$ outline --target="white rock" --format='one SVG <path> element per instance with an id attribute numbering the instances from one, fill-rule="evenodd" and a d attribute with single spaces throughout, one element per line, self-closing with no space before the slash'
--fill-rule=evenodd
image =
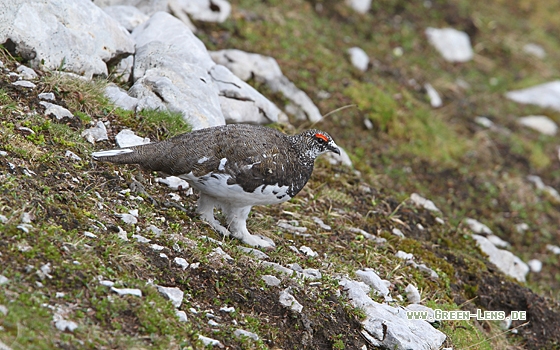
<path id="1" fill-rule="evenodd" d="M 429 41 L 443 57 L 446 61 L 453 62 L 465 62 L 470 61 L 473 57 L 473 49 L 472 49 L 469 36 L 465 33 L 452 28 L 447 28 L 439 29 L 430 27 L 425 30 L 425 33 Z"/>
<path id="2" fill-rule="evenodd" d="M 9 281 L 10 280 L 6 277 L 2 275 L 0 275 L 0 285 L 4 285 L 8 283 Z"/>
<path id="3" fill-rule="evenodd" d="M 126 295 L 131 295 L 135 296 L 142 297 L 142 293 L 140 289 L 124 288 L 119 288 L 111 287 L 111 291 L 115 292 L 121 296 Z"/>
<path id="4" fill-rule="evenodd" d="M 32 79 L 36 79 L 38 76 L 36 72 L 32 69 L 23 65 L 21 65 L 17 67 L 16 70 L 18 72 L 22 79 L 27 79 L 25 80 Z"/>
<path id="5" fill-rule="evenodd" d="M 529 260 L 527 264 L 532 272 L 537 273 L 541 272 L 543 265 L 541 261 L 536 259 Z"/>
<path id="6" fill-rule="evenodd" d="M 280 296 L 279 301 L 282 305 L 298 313 L 302 313 L 303 307 L 295 298 L 291 293 L 290 295 L 290 288 L 288 288 L 280 292 Z"/>
<path id="7" fill-rule="evenodd" d="M 421 196 L 416 193 L 412 193 L 410 197 L 410 198 L 413 203 L 414 204 L 419 207 L 422 207 L 428 210 L 437 212 L 441 212 L 442 211 L 438 208 L 436 206 L 432 201 L 425 198 Z"/>
<path id="8" fill-rule="evenodd" d="M 75 322 L 62 319 L 60 319 L 55 321 L 55 327 L 61 331 L 64 331 L 69 330 L 67 331 L 73 332 L 78 326 L 79 325 Z"/>
<path id="9" fill-rule="evenodd" d="M 489 118 L 482 116 L 476 116 L 474 120 L 476 123 L 484 127 L 488 128 L 492 128 L 494 125 L 494 124 Z"/>
<path id="10" fill-rule="evenodd" d="M 421 302 L 421 298 L 420 294 L 418 290 L 414 285 L 410 284 L 405 288 L 406 295 L 409 302 L 413 304 L 417 304 Z"/>
<path id="11" fill-rule="evenodd" d="M 284 220 L 280 220 L 277 224 L 277 226 L 284 229 L 294 233 L 303 233 L 307 231 L 307 229 L 308 228 L 304 227 L 295 226 L 289 223 Z"/>
<path id="12" fill-rule="evenodd" d="M 528 127 L 541 133 L 545 135 L 554 136 L 558 132 L 558 127 L 554 121 L 547 117 L 538 115 L 534 115 L 532 116 L 528 116 L 522 117 L 518 119 L 518 123 L 524 126 Z"/>
<path id="13" fill-rule="evenodd" d="M 89 238 L 97 238 L 97 235 L 94 234 L 90 232 L 86 231 L 84 232 L 84 236 L 85 236 Z"/>
<path id="14" fill-rule="evenodd" d="M 133 131 L 128 129 L 123 129 L 116 135 L 115 139 L 119 147 L 122 148 L 130 147 L 140 145 L 147 144 L 151 143 L 149 138 L 143 138 L 136 135 Z"/>
<path id="15" fill-rule="evenodd" d="M 280 92 L 298 108 L 307 118 L 310 122 L 317 122 L 323 118 L 319 110 L 308 96 L 285 77 L 282 73 L 279 66 L 274 58 L 232 49 L 211 52 L 212 59 L 218 64 L 225 66 L 231 70 L 236 76 L 245 81 L 253 77 L 256 81 L 266 83 L 273 92 Z"/>
<path id="16" fill-rule="evenodd" d="M 523 51 L 528 54 L 532 55 L 538 58 L 542 59 L 546 57 L 546 52 L 542 46 L 533 43 L 529 43 L 523 46 Z"/>
<path id="17" fill-rule="evenodd" d="M 213 249 L 211 254 L 209 255 L 212 256 L 217 255 L 222 257 L 227 260 L 231 261 L 235 260 L 221 248 L 219 247 L 217 247 Z"/>
<path id="18" fill-rule="evenodd" d="M 469 226 L 470 230 L 477 234 L 481 234 L 490 235 L 492 234 L 492 231 L 485 225 L 474 219 L 469 218 L 465 218 L 465 223 Z"/>
<path id="19" fill-rule="evenodd" d="M 175 2 L 178 6 L 174 7 L 174 13 L 179 8 L 190 16 L 194 20 L 209 22 L 215 22 L 222 23 L 228 18 L 231 12 L 231 6 L 229 2 L 225 0 L 176 0 Z"/>
<path id="20" fill-rule="evenodd" d="M 322 277 L 322 273 L 317 269 L 309 268 L 301 270 L 301 273 L 304 278 L 311 280 L 320 280 Z"/>
<path id="21" fill-rule="evenodd" d="M 114 19 L 122 26 L 130 32 L 139 25 L 143 23 L 149 19 L 149 17 L 134 6 L 120 5 L 111 6 L 103 7 L 103 11 L 104 11 L 110 16 Z"/>
<path id="22" fill-rule="evenodd" d="M 260 260 L 265 260 L 269 258 L 269 256 L 263 252 L 257 249 L 252 248 L 248 247 L 238 246 L 237 248 L 242 251 L 251 255 Z"/>
<path id="23" fill-rule="evenodd" d="M 365 14 L 370 10 L 371 6 L 371 0 L 345 0 L 345 3 L 357 12 L 363 14 Z"/>
<path id="24" fill-rule="evenodd" d="M 175 263 L 180 266 L 184 270 L 189 267 L 189 264 L 184 258 L 176 257 L 175 256 L 174 261 Z"/>
<path id="25" fill-rule="evenodd" d="M 31 224 L 34 219 L 34 215 L 30 212 L 23 212 L 21 216 L 21 223 L 26 224 Z"/>
<path id="26" fill-rule="evenodd" d="M 516 231 L 521 234 L 528 230 L 529 228 L 528 224 L 524 223 L 521 223 L 516 225 Z"/>
<path id="27" fill-rule="evenodd" d="M 164 108 L 182 113 L 183 117 L 195 130 L 225 124 L 225 120 L 220 105 L 218 88 L 208 72 L 215 65 L 202 42 L 178 19 L 166 13 L 157 12 L 147 21 L 135 28 L 132 35 L 136 42 L 136 51 L 134 65 L 134 85 L 129 91 L 130 95 L 139 99 L 139 108 L 147 107 Z"/>
<path id="28" fill-rule="evenodd" d="M 151 247 L 150 248 L 155 251 L 161 251 L 166 247 L 157 244 L 153 244 L 149 246 Z"/>
<path id="29" fill-rule="evenodd" d="M 330 231 L 332 230 L 331 226 L 325 224 L 321 218 L 313 216 L 312 219 L 320 228 L 326 231 Z"/>
<path id="30" fill-rule="evenodd" d="M 119 233 L 118 231 L 117 235 L 120 239 L 124 241 L 128 241 L 127 232 L 124 230 L 119 226 L 118 227 Z"/>
<path id="31" fill-rule="evenodd" d="M 506 241 L 502 240 L 501 238 L 497 236 L 492 234 L 492 235 L 487 236 L 487 239 L 493 244 L 497 247 L 501 248 L 505 248 L 511 245 Z"/>
<path id="32" fill-rule="evenodd" d="M 560 195 L 557 190 L 551 187 L 552 186 L 545 185 L 541 178 L 539 176 L 531 175 L 527 175 L 527 180 L 535 184 L 537 190 L 547 193 L 557 201 L 560 201 Z"/>
<path id="33" fill-rule="evenodd" d="M 151 231 L 157 237 L 159 237 L 163 232 L 163 230 L 162 230 L 157 227 L 153 225 L 151 225 L 147 227 L 147 230 Z"/>
<path id="34" fill-rule="evenodd" d="M 393 234 L 399 237 L 404 238 L 405 236 L 403 232 L 401 230 L 397 228 L 393 228 L 392 231 Z"/>
<path id="35" fill-rule="evenodd" d="M 299 248 L 299 251 L 307 256 L 312 257 L 317 257 L 318 255 L 318 253 L 314 251 L 310 248 L 304 245 Z"/>
<path id="36" fill-rule="evenodd" d="M 209 73 L 220 91 L 220 105 L 227 123 L 269 124 L 278 121 L 280 116 L 283 112 L 270 101 L 256 90 L 231 72 L 229 69 L 224 66 L 217 64 L 210 69 Z"/>
<path id="37" fill-rule="evenodd" d="M 68 150 L 67 150 L 65 154 L 65 157 L 78 161 L 80 161 L 82 160 L 81 157 L 80 157 L 73 152 Z"/>
<path id="38" fill-rule="evenodd" d="M 4 223 L 8 222 L 8 218 L 5 216 L 0 214 L 0 223 Z"/>
<path id="39" fill-rule="evenodd" d="M 135 238 L 137 242 L 142 243 L 149 243 L 151 240 L 143 236 L 137 234 L 133 234 L 132 237 L 134 240 Z"/>
<path id="40" fill-rule="evenodd" d="M 200 335 L 198 335 L 199 340 L 201 340 L 204 345 L 207 346 L 217 346 L 221 348 L 223 347 L 223 345 L 220 341 L 207 337 Z"/>
<path id="41" fill-rule="evenodd" d="M 370 288 L 362 282 L 359 282 L 347 279 L 343 279 L 339 283 L 345 290 L 352 305 L 363 310 L 366 315 L 366 319 L 362 322 L 363 328 L 362 335 L 371 342 L 371 345 L 387 349 L 439 349 L 447 337 L 442 333 L 423 320 L 409 320 L 406 315 L 406 310 L 375 302 L 368 295 Z"/>
<path id="42" fill-rule="evenodd" d="M 121 55 L 127 55 L 134 52 L 134 43 L 125 29 L 89 0 L 60 0 L 42 1 L 10 0 L 4 4 L 2 19 L 0 23 L 0 42 L 4 43 L 9 39 L 14 43 L 16 52 L 23 58 L 29 61 L 32 67 L 42 66 L 51 70 L 57 70 L 63 62 L 65 71 L 78 73 L 90 78 L 94 75 L 108 75 L 106 63 Z"/>
<path id="43" fill-rule="evenodd" d="M 534 104 L 544 108 L 550 108 L 560 112 L 560 80 L 534 86 L 529 88 L 507 92 L 505 96 L 513 101 L 524 104 Z"/>
<path id="44" fill-rule="evenodd" d="M 123 213 L 125 214 L 117 214 L 118 218 L 119 216 L 123 222 L 127 224 L 133 225 L 137 223 L 138 221 L 138 220 L 134 215 L 127 213 Z"/>
<path id="45" fill-rule="evenodd" d="M 112 281 L 106 280 L 102 280 L 101 279 L 100 284 L 107 287 L 113 287 L 115 283 Z"/>
<path id="46" fill-rule="evenodd" d="M 356 275 L 359 279 L 369 286 L 374 289 L 377 294 L 384 297 L 386 301 L 391 301 L 392 299 L 390 295 L 390 292 L 387 286 L 386 281 L 382 280 L 372 269 L 366 269 L 364 270 L 357 270 Z"/>
<path id="47" fill-rule="evenodd" d="M 244 330 L 240 329 L 236 329 L 234 332 L 234 335 L 239 338 L 245 337 L 250 338 L 254 340 L 259 340 L 259 336 L 257 334 Z"/>
<path id="48" fill-rule="evenodd" d="M 27 88 L 35 88 L 36 86 L 37 85 L 29 81 L 25 80 L 19 80 L 17 81 L 12 83 L 12 85 L 17 86 L 19 86 Z M 0 35 L 1 37 L 1 32 Z"/>
<path id="49" fill-rule="evenodd" d="M 103 122 L 99 121 L 98 121 L 95 127 L 84 130 L 81 135 L 83 137 L 89 142 L 93 144 L 100 141 L 108 140 L 107 130 Z"/>
<path id="50" fill-rule="evenodd" d="M 221 311 L 228 313 L 232 313 L 235 312 L 235 308 L 234 307 L 230 307 L 224 306 L 225 307 L 221 307 L 220 310 Z"/>
<path id="51" fill-rule="evenodd" d="M 165 297 L 170 300 L 175 308 L 179 308 L 181 306 L 183 299 L 184 295 L 183 291 L 176 287 L 169 287 L 157 286 L 158 292 L 162 294 Z"/>
<path id="52" fill-rule="evenodd" d="M 347 50 L 348 54 L 349 54 L 352 65 L 361 71 L 364 72 L 367 70 L 369 62 L 369 57 L 364 50 L 358 47 L 352 47 Z"/>
<path id="53" fill-rule="evenodd" d="M 279 286 L 281 282 L 281 280 L 276 277 L 272 275 L 264 275 L 260 278 L 269 286 Z"/>
<path id="54" fill-rule="evenodd" d="M 425 89 L 427 94 L 430 101 L 430 103 L 433 108 L 437 108 L 441 107 L 443 103 L 441 98 L 439 94 L 431 84 L 427 83 L 424 86 Z"/>
<path id="55" fill-rule="evenodd" d="M 282 274 L 289 276 L 293 275 L 294 271 L 294 270 L 287 268 L 277 263 L 265 261 L 263 261 L 262 260 L 261 265 L 268 267 L 271 267 L 276 271 Z"/>
<path id="56" fill-rule="evenodd" d="M 471 236 L 476 240 L 481 251 L 488 255 L 490 261 L 506 274 L 516 279 L 521 282 L 525 282 L 526 275 L 529 271 L 529 266 L 511 252 L 505 250 L 499 249 L 485 237 L 474 234 Z"/>
<path id="57" fill-rule="evenodd" d="M 189 188 L 189 183 L 182 179 L 178 177 L 174 176 L 168 176 L 170 177 L 163 178 L 159 178 L 159 177 L 155 179 L 156 182 L 164 184 L 171 188 L 171 189 L 176 191 L 179 190 L 185 190 Z"/>
<path id="58" fill-rule="evenodd" d="M 395 257 L 396 257 L 403 260 L 410 260 L 414 259 L 414 257 L 412 253 L 408 253 L 399 250 L 395 255 Z"/>
<path id="59" fill-rule="evenodd" d="M 6 306 L 4 305 L 0 305 L 0 314 L 6 315 L 8 314 L 8 310 Z"/>
<path id="60" fill-rule="evenodd" d="M 61 120 L 64 118 L 74 118 L 73 114 L 67 109 L 58 105 L 43 101 L 40 101 L 39 104 L 40 104 L 46 108 L 44 114 L 44 115 L 48 116 L 50 115 L 54 115 L 57 120 Z"/>
<path id="61" fill-rule="evenodd" d="M 105 96 L 116 106 L 121 108 L 125 110 L 135 111 L 138 104 L 138 99 L 130 96 L 129 97 L 128 93 L 116 85 L 111 83 L 107 85 L 104 91 Z"/>
<path id="62" fill-rule="evenodd" d="M 551 252 L 556 255 L 560 255 L 560 247 L 556 245 L 547 244 L 546 249 L 550 251 Z"/>
<path id="63" fill-rule="evenodd" d="M 188 318 L 185 311 L 179 310 L 175 310 L 175 311 L 177 318 L 178 316 L 179 322 L 188 322 Z"/>

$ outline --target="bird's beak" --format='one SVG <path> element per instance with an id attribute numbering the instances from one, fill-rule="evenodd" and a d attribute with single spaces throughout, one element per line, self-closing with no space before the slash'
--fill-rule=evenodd
<path id="1" fill-rule="evenodd" d="M 330 143 L 328 149 L 334 153 L 335 153 L 339 155 L 341 154 L 340 150 L 336 144 L 334 144 L 334 141 L 331 145 Z"/>

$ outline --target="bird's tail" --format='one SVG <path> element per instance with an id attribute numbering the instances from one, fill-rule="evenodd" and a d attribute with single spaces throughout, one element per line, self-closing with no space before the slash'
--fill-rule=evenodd
<path id="1" fill-rule="evenodd" d="M 140 159 L 139 160 L 140 153 L 134 148 L 123 148 L 121 149 L 117 149 L 105 151 L 101 151 L 92 153 L 92 158 L 97 161 L 117 163 L 118 164 L 134 164 L 139 163 Z"/>

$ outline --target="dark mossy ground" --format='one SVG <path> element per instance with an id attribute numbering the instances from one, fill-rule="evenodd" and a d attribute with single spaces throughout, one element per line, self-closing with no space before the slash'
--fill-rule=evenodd
<path id="1" fill-rule="evenodd" d="M 560 164 L 557 154 L 558 138 L 542 136 L 515 123 L 517 116 L 543 114 L 560 123 L 560 113 L 512 103 L 503 97 L 503 92 L 553 80 L 560 75 L 558 2 L 454 1 L 377 1 L 368 15 L 357 15 L 340 1 L 234 1 L 231 18 L 221 25 L 197 23 L 199 36 L 210 49 L 236 48 L 275 57 L 287 77 L 309 94 L 324 114 L 346 105 L 357 105 L 330 116 L 317 126 L 329 132 L 349 153 L 358 172 L 319 159 L 312 179 L 298 196 L 283 205 L 254 208 L 248 223 L 251 231 L 271 236 L 278 248 L 267 253 L 273 262 L 319 269 L 324 273 L 319 285 L 284 278 L 280 287 L 267 287 L 259 276 L 274 273 L 237 249 L 237 241 L 223 240 L 221 248 L 233 257 L 232 262 L 212 253 L 219 244 L 199 238 L 204 235 L 222 241 L 195 213 L 196 196 L 181 195 L 181 202 L 170 201 L 168 188 L 154 182 L 155 176 L 134 167 L 92 163 L 90 152 L 114 147 L 114 136 L 124 127 L 157 141 L 189 129 L 170 114 L 148 113 L 139 116 L 113 108 L 102 96 L 103 81 L 92 84 L 63 79 L 46 72 L 34 90 L 11 86 L 8 76 L 0 75 L 0 148 L 8 154 L 0 157 L 0 211 L 9 221 L 0 225 L 0 273 L 11 280 L 0 288 L 0 303 L 9 309 L 8 315 L 0 314 L 0 340 L 14 349 L 200 348 L 199 334 L 217 339 L 230 349 L 357 349 L 367 342 L 360 336 L 362 312 L 351 307 L 334 278 L 369 266 L 392 283 L 391 294 L 407 305 L 404 289 L 410 282 L 420 289 L 424 304 L 440 309 L 527 311 L 528 322 L 514 321 L 514 331 L 503 332 L 494 321 L 445 321 L 436 326 L 449 337 L 444 345 L 458 349 L 560 349 L 560 257 L 546 250 L 546 244 L 560 244 L 560 205 L 525 180 L 528 174 L 540 175 L 546 184 L 560 190 Z M 525 261 L 536 258 L 543 262 L 543 272 L 529 274 L 525 285 L 503 275 L 478 249 L 462 219 L 469 217 L 479 220 L 512 245 L 509 249 Z M 462 64 L 446 63 L 427 42 L 423 32 L 426 27 L 454 27 L 469 33 L 476 53 L 474 61 Z M 54 91 L 57 103 L 67 107 L 79 118 L 58 122 L 43 114 L 36 93 Z M 170 303 L 151 284 L 179 287 L 186 292 L 182 307 L 190 322 L 180 324 Z M 91 121 L 110 121 L 109 142 L 90 145 L 79 135 Z M 373 60 L 367 73 L 357 72 L 348 62 L 346 48 L 360 45 Z M 393 256 L 399 250 L 415 254 L 416 260 L 437 271 L 440 279 L 434 280 Z M 432 200 L 442 211 L 443 226 L 433 213 L 414 207 L 408 198 L 414 191 Z M 279 292 L 288 286 L 304 308 L 303 314 L 291 313 L 277 303 Z M 51 320 L 56 307 L 64 307 L 68 318 L 80 324 L 74 332 L 59 332 Z M 141 288 L 144 297 L 119 297 L 98 282 L 100 278 L 117 282 L 116 287 Z M 435 110 L 430 107 L 422 87 L 429 81 L 443 96 L 444 106 Z M 278 220 L 297 220 L 311 236 L 293 235 L 275 226 Z M 540 43 L 548 53 L 541 61 L 520 50 L 528 42 Z M 131 209 L 139 209 L 139 223 L 127 226 L 115 215 Z M 130 237 L 136 232 L 161 245 L 168 258 Z M 475 116 L 485 115 L 505 129 L 488 130 L 473 122 Z M 378 245 L 349 230 L 357 227 L 388 240 Z M 232 335 L 237 327 L 259 334 L 261 340 L 238 339 Z M 320 255 L 314 259 L 291 251 L 290 246 L 309 246 Z M 16 228 L 24 211 L 34 215 L 29 232 Z M 200 266 L 183 270 L 172 262 L 176 256 Z M 283 98 L 254 83 L 266 95 L 283 108 Z M 316 215 L 332 228 L 324 232 L 310 219 Z M 206 315 L 211 311 L 222 326 L 215 332 Z M 15 59 L 3 52 L 2 62 L 14 71 Z M 165 232 L 159 237 L 146 229 L 151 223 Z M 126 191 L 132 183 L 143 185 L 145 192 Z M 50 262 L 50 277 L 35 273 Z M 64 156 L 67 149 L 83 158 L 79 162 Z M 530 229 L 521 235 L 514 226 L 526 222 Z M 119 226 L 128 233 L 129 242 L 118 237 Z M 307 128 L 309 123 L 293 121 L 296 130 Z M 363 119 L 371 119 L 375 129 L 366 130 Z M 407 238 L 391 235 L 393 228 L 399 228 Z M 234 306 L 233 314 L 220 311 L 223 306 Z M 97 239 L 84 237 L 85 230 L 97 234 Z M 330 98 L 319 99 L 319 91 L 329 92 Z M 471 88 L 462 88 L 457 79 L 467 82 Z"/>

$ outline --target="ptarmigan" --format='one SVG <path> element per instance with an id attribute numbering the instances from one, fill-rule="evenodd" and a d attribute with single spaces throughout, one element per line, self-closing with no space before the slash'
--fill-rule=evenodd
<path id="1" fill-rule="evenodd" d="M 284 202 L 295 196 L 306 184 L 312 174 L 315 158 L 328 151 L 340 154 L 339 148 L 327 133 L 313 129 L 291 136 L 271 128 L 244 124 L 233 124 L 202 129 L 180 135 L 161 142 L 113 150 L 92 153 L 94 160 L 125 164 L 139 164 L 144 168 L 180 177 L 200 191 L 197 211 L 203 220 L 207 222 L 217 231 L 226 236 L 232 236 L 251 246 L 264 247 L 274 247 L 274 243 L 269 238 L 250 234 L 246 227 L 246 220 L 252 206 L 274 204 Z M 225 228 L 214 217 L 214 208 L 220 208 L 227 219 Z"/>

